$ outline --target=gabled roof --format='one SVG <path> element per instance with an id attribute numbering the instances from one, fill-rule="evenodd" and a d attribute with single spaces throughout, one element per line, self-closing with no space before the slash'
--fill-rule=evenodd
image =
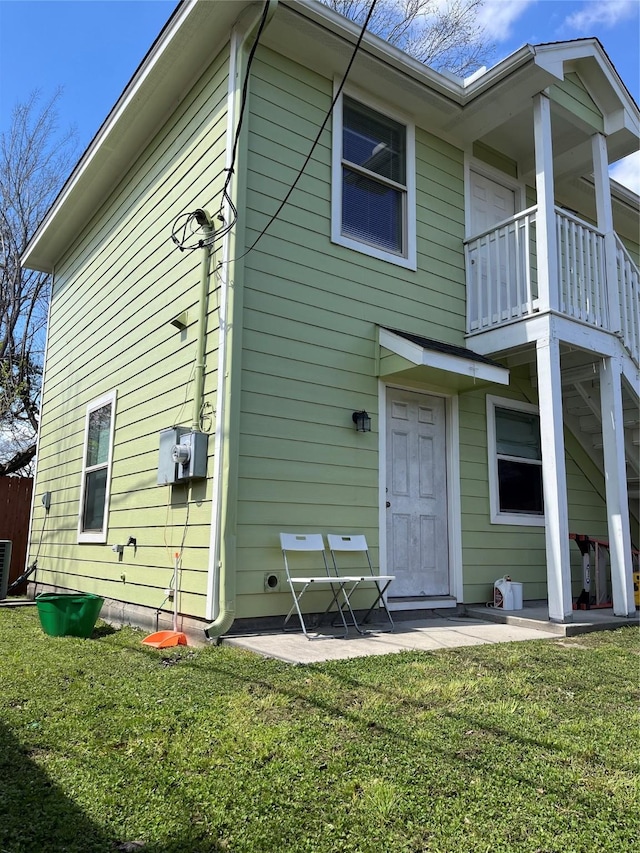
<path id="1" fill-rule="evenodd" d="M 637 107 L 596 38 L 524 47 L 492 68 L 465 81 L 450 74 L 440 74 L 373 35 L 366 34 L 349 81 L 368 89 L 374 79 L 377 93 L 419 119 L 428 112 L 430 129 L 460 146 L 499 130 L 504 117 L 522 110 L 532 96 L 564 78 L 567 69 L 577 69 L 603 113 L 612 162 L 634 151 L 640 134 L 640 120 Z M 73 171 L 23 255 L 24 266 L 50 272 L 101 207 L 144 148 L 219 50 L 227 43 L 235 22 L 248 10 L 260 8 L 247 0 L 185 0 L 178 6 Z M 279 0 L 274 17 L 262 36 L 264 44 L 330 77 L 342 75 L 345 65 L 345 45 L 355 44 L 360 28 L 315 0 Z"/>

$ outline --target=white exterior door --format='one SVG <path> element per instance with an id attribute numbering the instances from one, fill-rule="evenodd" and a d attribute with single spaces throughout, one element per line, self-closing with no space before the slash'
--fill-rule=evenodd
<path id="1" fill-rule="evenodd" d="M 392 598 L 413 598 L 450 595 L 450 584 L 447 513 L 446 448 L 445 403 L 442 398 L 407 391 L 388 388 L 387 393 L 387 571 L 397 576 L 390 589 Z"/>
<path id="2" fill-rule="evenodd" d="M 502 185 L 491 179 L 471 170 L 470 176 L 471 188 L 471 236 L 478 234 L 511 217 L 515 214 L 516 210 L 515 194 L 514 190 Z"/>
<path id="3" fill-rule="evenodd" d="M 492 323 L 499 319 L 508 319 L 515 310 L 519 310 L 520 296 L 517 291 L 517 281 L 523 279 L 526 246 L 517 230 L 520 226 L 513 224 L 483 238 L 481 251 L 470 254 L 471 265 L 478 264 L 476 275 L 479 275 L 479 288 L 471 287 L 469 295 L 471 302 L 471 315 Z M 470 227 L 472 237 L 483 233 L 499 223 L 512 218 L 516 211 L 516 194 L 514 190 L 471 170 L 470 174 L 471 194 Z"/>

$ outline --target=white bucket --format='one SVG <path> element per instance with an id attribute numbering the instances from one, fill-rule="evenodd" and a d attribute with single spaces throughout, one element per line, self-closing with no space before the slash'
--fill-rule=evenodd
<path id="1" fill-rule="evenodd" d="M 513 610 L 513 596 L 511 582 L 507 577 L 497 579 L 494 583 L 494 607 L 507 610 Z"/>
<path id="2" fill-rule="evenodd" d="M 523 584 L 511 581 L 510 577 L 506 576 L 495 581 L 494 586 L 494 607 L 506 610 L 523 610 Z"/>
<path id="3" fill-rule="evenodd" d="M 513 610 L 523 610 L 523 584 L 518 582 L 511 581 L 511 585 L 513 597 Z"/>

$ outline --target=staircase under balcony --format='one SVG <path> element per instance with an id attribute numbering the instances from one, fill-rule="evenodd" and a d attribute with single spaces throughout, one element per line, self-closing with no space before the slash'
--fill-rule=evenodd
<path id="1" fill-rule="evenodd" d="M 539 322 L 543 316 L 553 317 L 560 344 L 563 421 L 598 467 L 604 472 L 602 409 L 600 395 L 600 363 L 604 357 L 614 357 L 621 363 L 622 407 L 628 495 L 631 516 L 640 519 L 640 277 L 638 268 L 616 233 L 605 234 L 567 210 L 555 207 L 555 264 L 557 291 L 555 306 L 543 305 L 538 286 L 541 260 L 538 255 L 538 209 L 534 206 L 465 241 L 467 280 L 467 330 L 470 349 L 495 357 L 511 368 L 529 364 L 532 383 L 536 383 L 536 340 L 543 326 Z"/>

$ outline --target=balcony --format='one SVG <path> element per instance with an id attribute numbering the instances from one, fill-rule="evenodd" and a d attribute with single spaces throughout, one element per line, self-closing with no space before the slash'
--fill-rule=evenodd
<path id="1" fill-rule="evenodd" d="M 605 234 L 566 210 L 555 207 L 557 281 L 557 310 L 565 317 L 618 336 L 637 368 L 640 358 L 640 275 L 637 267 L 617 235 L 613 235 L 609 250 Z M 538 289 L 538 259 L 536 233 L 537 205 L 523 211 L 465 242 L 467 281 L 467 332 L 471 334 L 490 330 L 531 317 L 550 308 L 541 304 Z M 615 255 L 616 277 L 610 289 L 607 284 L 607 250 Z M 611 298 L 616 311 L 611 310 Z"/>

